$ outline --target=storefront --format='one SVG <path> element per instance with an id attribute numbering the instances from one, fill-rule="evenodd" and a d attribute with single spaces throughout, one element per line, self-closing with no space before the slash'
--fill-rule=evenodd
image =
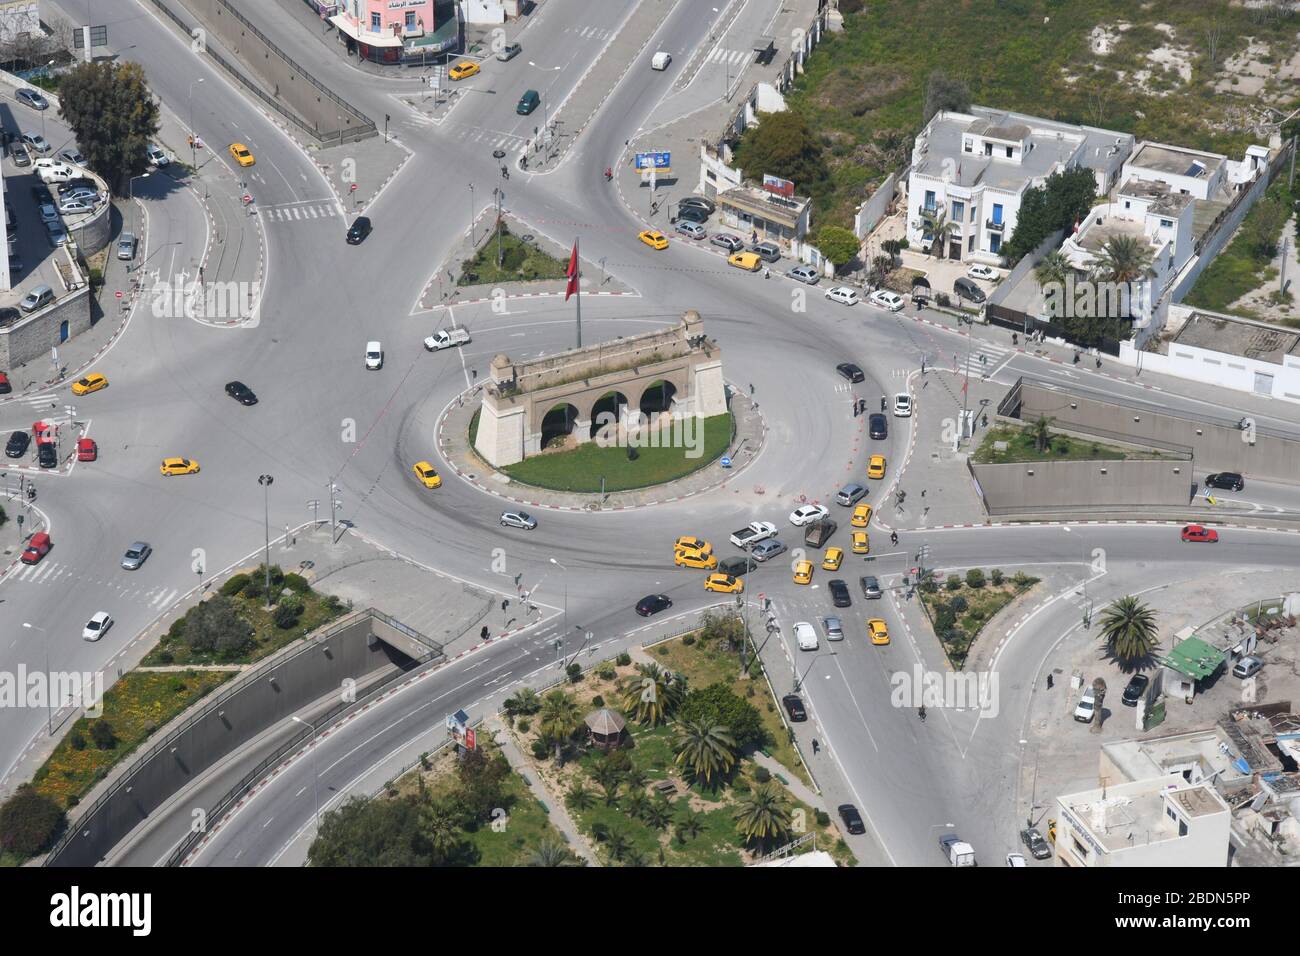
<path id="1" fill-rule="evenodd" d="M 308 0 L 338 31 L 338 38 L 349 54 L 371 62 L 391 65 L 427 62 L 456 49 L 459 38 L 459 25 L 454 6 L 443 5 L 444 25 L 437 30 L 435 0 L 344 0 L 340 3 L 328 3 L 324 0 Z"/>

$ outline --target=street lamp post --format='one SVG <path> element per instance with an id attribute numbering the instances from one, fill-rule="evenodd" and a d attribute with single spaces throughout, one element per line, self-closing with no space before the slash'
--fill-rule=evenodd
<path id="1" fill-rule="evenodd" d="M 45 676 L 46 683 L 47 715 L 47 734 L 52 737 L 52 705 L 51 696 L 52 676 L 50 670 L 49 661 L 48 633 L 45 629 L 23 621 L 22 628 L 37 630 L 47 635 L 44 644 Z"/>
<path id="2" fill-rule="evenodd" d="M 836 652 L 832 651 L 826 653 L 818 654 L 810 661 L 808 666 L 804 671 L 802 676 L 799 676 L 796 669 L 796 678 L 793 690 L 797 694 L 802 688 L 803 682 L 818 659 L 830 656 L 836 656 Z"/>
<path id="3" fill-rule="evenodd" d="M 190 124 L 190 132 L 191 166 L 197 176 L 198 170 L 196 158 L 195 131 L 193 119 L 193 98 L 192 98 L 194 86 L 203 82 L 204 78 L 198 78 L 190 84 L 188 93 Z"/>
<path id="4" fill-rule="evenodd" d="M 320 823 L 319 778 L 319 757 L 316 746 L 317 740 L 317 729 L 315 724 L 294 715 L 290 718 L 296 722 L 310 727 L 312 731 L 313 755 L 313 765 L 314 783 L 316 828 L 319 832 Z"/>
<path id="5" fill-rule="evenodd" d="M 147 172 L 130 178 L 128 184 L 128 202 L 132 209 L 132 233 L 138 238 L 138 221 L 133 202 L 133 184 L 136 179 L 147 178 L 151 175 Z"/>
<path id="6" fill-rule="evenodd" d="M 468 229 L 468 233 L 472 246 L 473 238 L 474 214 L 474 186 L 471 182 L 469 185 L 470 203 Z"/>
<path id="7" fill-rule="evenodd" d="M 559 567 L 565 574 L 564 584 L 563 613 L 563 632 L 567 638 L 567 580 L 568 570 L 566 566 L 562 564 L 552 557 L 548 562 Z"/>
<path id="8" fill-rule="evenodd" d="M 264 488 L 264 516 L 265 538 L 265 554 L 264 561 L 266 598 L 267 602 L 266 606 L 269 611 L 272 605 L 270 586 L 269 546 L 269 488 L 274 480 L 272 475 L 263 474 L 258 476 L 258 483 Z"/>

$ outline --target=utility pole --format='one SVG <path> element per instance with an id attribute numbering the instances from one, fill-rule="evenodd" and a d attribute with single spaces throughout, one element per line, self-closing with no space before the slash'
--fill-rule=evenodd
<path id="1" fill-rule="evenodd" d="M 272 599 L 270 589 L 269 536 L 269 488 L 274 479 L 270 474 L 263 474 L 258 476 L 258 482 L 264 489 L 264 515 L 265 537 L 265 551 L 264 566 L 265 576 L 264 585 L 266 590 L 267 610 L 272 607 Z"/>
<path id="2" fill-rule="evenodd" d="M 497 201 L 496 218 L 496 225 L 498 252 L 497 265 L 499 269 L 503 261 L 502 242 L 502 207 L 501 207 L 503 195 L 502 191 L 499 187 L 494 189 L 494 193 Z"/>

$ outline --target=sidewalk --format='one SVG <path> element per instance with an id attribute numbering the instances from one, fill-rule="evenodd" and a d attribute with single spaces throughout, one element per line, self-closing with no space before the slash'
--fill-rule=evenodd
<path id="1" fill-rule="evenodd" d="M 563 835 L 571 850 L 584 860 L 588 866 L 601 866 L 599 859 L 584 839 L 568 814 L 564 804 L 551 793 L 542 777 L 533 771 L 531 764 L 517 748 L 513 736 L 505 727 L 498 716 L 494 715 L 485 722 L 484 727 L 499 746 L 511 767 L 526 783 L 548 811 L 550 823 Z"/>

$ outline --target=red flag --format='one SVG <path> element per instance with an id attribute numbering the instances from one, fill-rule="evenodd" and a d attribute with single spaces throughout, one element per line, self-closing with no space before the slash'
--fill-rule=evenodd
<path id="1" fill-rule="evenodd" d="M 570 296 L 578 292 L 578 276 L 579 272 L 578 263 L 578 243 L 576 238 L 566 272 L 567 283 L 566 288 L 565 301 L 567 302 Z"/>

